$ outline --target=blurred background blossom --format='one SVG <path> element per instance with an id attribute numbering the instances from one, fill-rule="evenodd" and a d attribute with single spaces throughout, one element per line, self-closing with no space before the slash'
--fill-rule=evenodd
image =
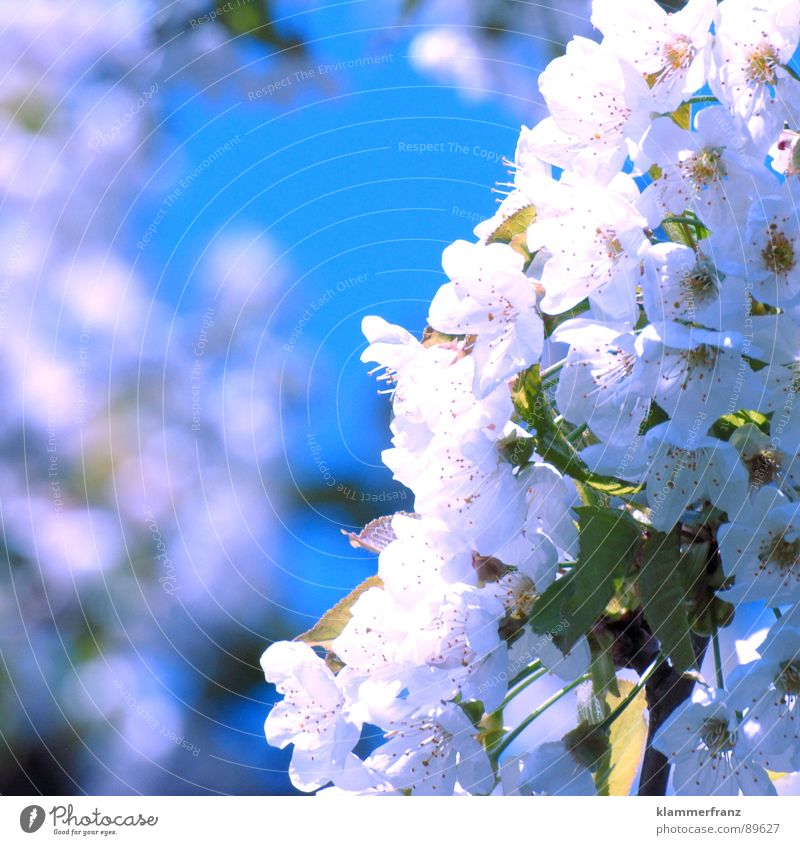
<path id="1" fill-rule="evenodd" d="M 261 725 L 274 698 L 257 665 L 264 646 L 307 629 L 319 614 L 374 570 L 376 561 L 350 547 L 341 535 L 375 516 L 413 506 L 378 460 L 388 441 L 388 409 L 358 361 L 364 313 L 423 328 L 429 299 L 440 283 L 440 250 L 493 213 L 492 185 L 508 178 L 502 158 L 512 155 L 520 124 L 543 116 L 535 79 L 572 34 L 590 35 L 587 1 L 407 0 L 372 2 L 97 0 L 1 0 L 0 5 L 0 389 L 0 524 L 3 558 L 0 577 L 0 793 L 289 793 L 288 756 L 266 746 Z M 733 650 L 764 625 L 746 618 L 724 645 Z M 557 709 L 536 729 L 560 738 L 565 728 Z"/>

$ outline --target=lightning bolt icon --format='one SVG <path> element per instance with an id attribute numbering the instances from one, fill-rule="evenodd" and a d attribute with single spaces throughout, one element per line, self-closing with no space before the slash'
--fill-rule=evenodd
<path id="1" fill-rule="evenodd" d="M 31 829 L 38 815 L 38 808 L 34 807 L 31 811 L 29 815 L 29 829 Z"/>

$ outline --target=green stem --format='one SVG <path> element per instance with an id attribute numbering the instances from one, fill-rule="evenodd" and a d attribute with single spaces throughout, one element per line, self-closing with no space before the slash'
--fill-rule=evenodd
<path id="1" fill-rule="evenodd" d="M 776 619 L 781 619 L 783 614 L 782 614 L 781 610 L 777 607 L 773 607 L 772 609 L 774 616 L 775 614 Z"/>
<path id="2" fill-rule="evenodd" d="M 613 723 L 635 699 L 638 694 L 645 688 L 648 681 L 664 660 L 664 656 L 659 656 L 643 673 L 636 684 L 617 708 L 603 720 L 599 727 L 601 729 L 608 729 Z"/>
<path id="3" fill-rule="evenodd" d="M 542 668 L 541 662 L 537 659 L 536 659 L 522 669 L 510 680 L 508 685 L 510 689 L 530 675 L 532 673 L 537 671 Z"/>
<path id="4" fill-rule="evenodd" d="M 567 436 L 567 438 L 571 443 L 575 443 L 583 434 L 587 430 L 588 426 L 585 423 L 578 426 L 571 432 Z"/>
<path id="5" fill-rule="evenodd" d="M 498 710 L 501 710 L 515 698 L 537 680 L 546 674 L 549 670 L 542 668 L 524 680 L 517 686 L 508 692 Z"/>
<path id="6" fill-rule="evenodd" d="M 716 681 L 718 689 L 724 689 L 724 677 L 722 669 L 721 651 L 719 641 L 718 630 L 715 625 L 712 635 L 712 643 L 716 677 Z"/>
<path id="7" fill-rule="evenodd" d="M 781 65 L 782 69 L 786 71 L 795 81 L 800 81 L 800 76 L 789 64 Z"/>
<path id="8" fill-rule="evenodd" d="M 550 366 L 545 369 L 540 371 L 540 380 L 543 382 L 548 377 L 555 374 L 561 370 L 566 363 L 567 359 L 565 358 L 560 361 Z"/>
<path id="9" fill-rule="evenodd" d="M 543 713 L 582 683 L 589 679 L 590 675 L 587 674 L 580 677 L 563 688 L 548 699 L 528 716 L 515 728 L 503 737 L 494 750 L 493 755 L 494 760 L 497 760 L 513 741 Z"/>
<path id="10" fill-rule="evenodd" d="M 702 95 L 693 97 L 685 101 L 682 105 L 686 103 L 690 104 L 690 105 L 709 102 L 716 103 L 720 102 L 715 96 L 711 95 Z"/>
<path id="11" fill-rule="evenodd" d="M 690 217 L 674 216 L 664 218 L 663 225 L 671 224 L 677 226 L 680 231 L 680 236 L 684 244 L 694 249 L 697 243 L 696 233 L 700 231 L 700 221 Z"/>

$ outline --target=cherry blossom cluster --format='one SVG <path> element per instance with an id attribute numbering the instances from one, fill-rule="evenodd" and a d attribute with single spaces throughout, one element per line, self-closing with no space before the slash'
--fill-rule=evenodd
<path id="1" fill-rule="evenodd" d="M 610 729 L 662 664 L 686 671 L 664 635 L 659 656 L 627 697 L 608 698 L 617 681 L 599 679 L 598 624 L 643 610 L 657 641 L 646 583 L 677 583 L 686 561 L 702 556 L 700 575 L 675 598 L 674 619 L 687 618 L 699 670 L 704 652 L 743 603 L 759 602 L 778 617 L 759 649 L 760 658 L 726 673 L 718 658 L 715 673 L 657 729 L 646 745 L 668 756 L 676 794 L 773 794 L 771 773 L 800 770 L 800 475 L 795 463 L 800 445 L 800 247 L 800 81 L 791 63 L 800 39 L 800 0 L 693 0 L 669 15 L 652 0 L 594 0 L 591 19 L 600 40 L 574 38 L 538 81 L 550 115 L 520 135 L 507 194 L 492 219 L 477 226 L 475 242 L 457 241 L 443 252 L 446 282 L 434 296 L 422 340 L 376 316 L 364 319 L 365 362 L 375 363 L 392 395 L 392 446 L 382 456 L 395 478 L 414 492 L 414 512 L 387 517 L 353 540 L 379 553 L 377 574 L 306 636 L 272 645 L 261 659 L 267 677 L 284 697 L 266 719 L 267 740 L 278 747 L 294 744 L 291 776 L 298 789 L 421 794 L 593 794 L 608 790 L 602 779 Z M 642 545 L 675 538 L 675 561 L 653 577 L 666 555 L 634 553 L 631 565 L 616 572 L 614 601 L 588 626 L 577 609 L 542 628 L 543 607 L 593 576 L 581 515 L 587 510 L 614 515 L 639 532 Z M 515 740 L 554 699 L 537 694 L 535 681 L 548 676 L 598 703 L 597 719 L 579 711 L 577 728 L 531 750 Z M 524 691 L 531 715 L 510 722 L 506 706 Z M 697 612 L 697 581 L 705 603 Z"/>

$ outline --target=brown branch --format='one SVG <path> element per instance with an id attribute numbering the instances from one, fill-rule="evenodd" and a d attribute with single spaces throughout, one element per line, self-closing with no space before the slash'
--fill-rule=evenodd
<path id="1" fill-rule="evenodd" d="M 696 681 L 680 673 L 665 662 L 658 667 L 645 686 L 649 718 L 648 738 L 642 763 L 638 795 L 663 796 L 666 792 L 670 768 L 666 757 L 652 747 L 652 741 L 657 731 L 675 709 L 691 696 Z M 614 636 L 613 658 L 616 668 L 631 668 L 641 675 L 658 657 L 660 653 L 658 642 L 652 634 L 642 613 L 640 609 L 617 620 L 601 620 L 597 624 Z M 709 638 L 692 634 L 692 640 L 698 666 L 702 664 Z"/>
<path id="2" fill-rule="evenodd" d="M 647 742 L 641 769 L 638 795 L 653 796 L 664 796 L 666 792 L 670 768 L 667 758 L 652 747 L 652 741 L 659 728 L 680 705 L 690 698 L 695 685 L 694 679 L 675 671 L 673 667 L 663 664 L 656 671 L 646 685 L 646 696 L 649 715 L 649 724 Z M 702 664 L 709 638 L 692 634 L 692 639 L 698 667 Z"/>

